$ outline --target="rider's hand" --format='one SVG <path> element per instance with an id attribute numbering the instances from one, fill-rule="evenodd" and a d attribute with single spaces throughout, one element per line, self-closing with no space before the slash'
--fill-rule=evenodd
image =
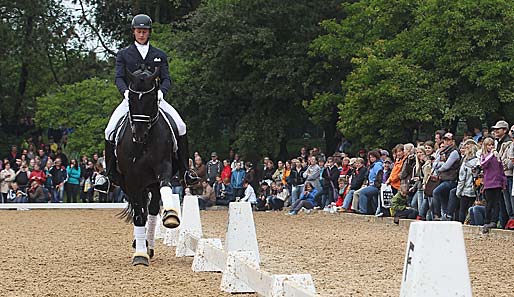
<path id="1" fill-rule="evenodd" d="M 129 99 L 129 90 L 125 90 L 124 95 L 124 99 L 127 100 Z"/>
<path id="2" fill-rule="evenodd" d="M 157 91 L 158 100 L 163 100 L 164 96 L 163 92 L 160 90 Z"/>

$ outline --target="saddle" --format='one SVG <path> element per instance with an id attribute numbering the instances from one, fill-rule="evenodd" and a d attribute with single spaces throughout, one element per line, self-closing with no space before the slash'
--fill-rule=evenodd
<path id="1" fill-rule="evenodd" d="M 172 135 L 173 141 L 173 152 L 176 153 L 178 149 L 177 140 L 178 133 L 178 129 L 176 124 L 173 118 L 167 113 L 163 109 L 159 108 L 159 111 L 163 117 L 169 128 Z M 129 113 L 127 112 L 117 123 L 113 132 L 115 136 L 114 138 L 115 142 L 115 147 L 117 146 L 121 137 L 125 132 L 129 124 Z"/>

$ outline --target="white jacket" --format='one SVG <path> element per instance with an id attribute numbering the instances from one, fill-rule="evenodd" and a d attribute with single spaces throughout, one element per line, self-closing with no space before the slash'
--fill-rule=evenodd
<path id="1" fill-rule="evenodd" d="M 459 170 L 459 176 L 456 194 L 458 198 L 463 196 L 470 197 L 476 197 L 476 193 L 473 185 L 474 181 L 473 174 L 472 170 L 479 164 L 479 158 L 474 156 L 469 159 L 465 159 L 462 163 Z"/>

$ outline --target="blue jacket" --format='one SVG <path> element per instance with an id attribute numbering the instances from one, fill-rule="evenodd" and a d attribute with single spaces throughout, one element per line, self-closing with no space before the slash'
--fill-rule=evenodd
<path id="1" fill-rule="evenodd" d="M 383 170 L 383 161 L 380 159 L 376 160 L 369 169 L 368 179 L 369 183 L 369 185 L 373 185 L 375 181 L 376 177 L 380 170 Z"/>
<path id="2" fill-rule="evenodd" d="M 115 82 L 117 87 L 122 95 L 128 88 L 129 81 L 126 76 L 125 67 L 128 71 L 133 72 L 139 69 L 143 63 L 151 72 L 155 71 L 155 67 L 159 66 L 160 89 L 163 93 L 165 97 L 171 85 L 167 57 L 165 53 L 159 49 L 156 48 L 149 45 L 149 49 L 144 61 L 134 43 L 133 44 L 119 51 L 116 56 L 115 75 Z"/>
<path id="3" fill-rule="evenodd" d="M 240 170 L 235 170 L 232 172 L 231 179 L 231 184 L 232 188 L 238 189 L 243 188 L 243 183 L 246 173 L 244 169 L 238 169 Z"/>
<path id="4" fill-rule="evenodd" d="M 305 200 L 309 202 L 314 205 L 315 203 L 315 195 L 316 195 L 318 191 L 314 188 L 313 190 L 306 195 L 304 195 L 304 192 L 301 193 L 300 198 L 301 200 Z"/>
<path id="5" fill-rule="evenodd" d="M 68 178 L 66 182 L 70 184 L 74 184 L 78 185 L 80 183 L 80 179 L 81 173 L 80 167 L 77 167 L 71 168 L 69 165 L 66 169 Z"/>

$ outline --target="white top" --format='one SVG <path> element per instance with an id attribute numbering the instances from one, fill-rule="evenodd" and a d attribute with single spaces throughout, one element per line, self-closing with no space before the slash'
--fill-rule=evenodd
<path id="1" fill-rule="evenodd" d="M 149 49 L 149 42 L 148 42 L 145 44 L 139 44 L 139 43 L 135 41 L 136 48 L 137 48 L 140 54 L 144 61 L 144 59 L 145 59 Z"/>
<path id="2" fill-rule="evenodd" d="M 249 184 L 245 190 L 244 196 L 241 200 L 241 201 L 248 202 L 255 204 L 257 201 L 256 195 L 252 186 L 250 185 Z"/>

